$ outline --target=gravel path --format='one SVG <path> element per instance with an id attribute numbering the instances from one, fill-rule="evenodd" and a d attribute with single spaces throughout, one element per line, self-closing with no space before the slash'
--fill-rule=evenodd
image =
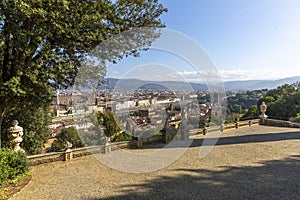
<path id="1" fill-rule="evenodd" d="M 26 199 L 35 200 L 54 199 L 58 200 L 79 199 L 93 200 L 110 199 L 228 199 L 300 199 L 300 129 L 259 126 L 257 125 L 224 132 L 216 145 L 205 158 L 199 158 L 199 152 L 209 150 L 209 145 L 203 146 L 203 136 L 195 137 L 192 146 L 178 159 L 167 167 L 155 171 L 144 173 L 127 173 L 108 167 L 97 160 L 104 155 L 90 156 L 75 159 L 70 162 L 62 162 L 50 163 L 33 167 L 31 169 L 33 177 L 31 182 L 19 193 L 13 196 L 10 200 L 22 200 Z M 150 166 L 164 162 L 160 159 L 149 162 L 145 159 L 140 159 L 136 167 Z M 125 150 L 129 152 L 140 153 L 159 151 L 158 145 L 141 150 Z M 168 149 L 171 153 L 183 148 L 179 145 Z M 111 157 L 117 161 L 122 161 L 123 157 Z M 117 152 L 103 156 L 123 155 Z"/>

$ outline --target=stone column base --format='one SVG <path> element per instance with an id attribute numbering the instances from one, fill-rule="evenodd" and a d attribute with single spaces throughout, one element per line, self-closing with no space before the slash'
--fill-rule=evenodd
<path id="1" fill-rule="evenodd" d="M 101 153 L 102 153 L 106 154 L 111 152 L 111 144 L 106 144 L 102 146 L 101 149 Z"/>
<path id="2" fill-rule="evenodd" d="M 73 157 L 72 153 L 73 152 L 69 149 L 65 151 L 63 155 L 64 157 L 64 161 L 68 161 L 72 160 L 72 155 Z"/>

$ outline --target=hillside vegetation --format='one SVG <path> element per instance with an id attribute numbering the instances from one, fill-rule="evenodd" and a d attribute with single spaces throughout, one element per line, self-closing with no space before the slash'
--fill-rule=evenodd
<path id="1" fill-rule="evenodd" d="M 228 123 L 233 122 L 237 118 L 244 120 L 255 118 L 259 117 L 260 111 L 259 107 L 264 101 L 268 107 L 266 114 L 271 118 L 278 119 L 295 121 L 300 123 L 300 81 L 292 84 L 285 84 L 274 89 L 268 90 L 266 89 L 262 90 L 248 91 L 245 93 L 241 93 L 231 94 L 227 99 L 227 115 L 226 122 Z"/>

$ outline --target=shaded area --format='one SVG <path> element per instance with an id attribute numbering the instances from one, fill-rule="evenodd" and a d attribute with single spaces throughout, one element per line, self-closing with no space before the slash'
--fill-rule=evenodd
<path id="1" fill-rule="evenodd" d="M 144 146 L 142 147 L 143 149 L 154 148 L 180 148 L 180 147 L 184 148 L 191 147 L 208 146 L 223 145 L 242 144 L 255 143 L 272 142 L 288 140 L 300 140 L 300 132 L 286 132 L 282 133 L 270 133 L 256 134 L 250 135 L 251 133 L 247 135 L 243 135 L 231 136 L 223 137 L 226 133 L 221 135 L 220 138 L 205 138 L 197 139 L 199 138 L 193 139 L 192 143 L 191 140 L 183 141 L 175 141 L 171 144 L 167 146 L 166 144 L 160 144 Z M 214 141 L 218 141 L 215 145 Z M 203 142 L 206 141 L 205 145 Z"/>
<path id="2" fill-rule="evenodd" d="M 141 184 L 129 185 L 124 185 L 120 189 L 124 195 L 114 196 L 107 198 L 91 198 L 88 200 L 114 199 L 112 200 L 131 199 L 295 199 L 299 199 L 300 195 L 300 155 L 280 160 L 268 161 L 259 163 L 259 166 L 233 167 L 220 166 L 220 170 L 215 171 L 211 170 L 195 169 L 176 169 L 176 171 L 182 172 L 181 175 L 175 177 L 165 176 Z"/>
<path id="3" fill-rule="evenodd" d="M 271 142 L 287 140 L 300 140 L 300 133 L 298 132 L 286 132 L 282 133 L 268 133 L 260 134 L 232 136 L 219 138 L 217 144 L 215 145 L 221 145 L 240 144 L 252 143 Z M 192 145 L 193 146 L 198 146 L 202 144 L 203 143 L 204 139 L 195 139 Z M 208 138 L 204 140 L 208 140 L 215 140 L 218 138 Z"/>

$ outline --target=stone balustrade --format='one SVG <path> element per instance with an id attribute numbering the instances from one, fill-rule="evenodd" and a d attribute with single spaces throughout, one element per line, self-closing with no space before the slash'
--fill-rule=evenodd
<path id="1" fill-rule="evenodd" d="M 267 118 L 267 119 L 264 120 L 264 124 L 263 125 L 271 126 L 282 127 L 300 128 L 300 123 L 294 123 L 289 121 L 279 120 Z"/>
<path id="2" fill-rule="evenodd" d="M 74 149 L 70 149 L 70 151 L 58 152 L 28 156 L 32 166 L 33 165 L 37 165 L 50 162 L 62 161 L 66 161 L 74 158 L 100 153 L 110 153 L 104 149 L 108 145 L 100 145 L 98 146 L 93 146 Z M 246 121 L 241 121 L 234 123 L 224 124 L 220 127 L 210 127 L 206 129 L 198 129 L 190 130 L 190 135 L 202 134 L 204 135 L 214 131 L 219 131 L 223 132 L 227 130 L 240 128 L 255 125 L 259 125 L 259 124 L 263 125 L 272 126 L 287 127 L 300 128 L 300 123 L 293 123 L 289 121 L 277 120 L 266 118 L 268 119 L 264 119 L 264 123 L 262 124 L 261 120 L 257 119 Z M 145 145 L 148 145 L 157 143 L 161 143 L 165 142 L 164 136 L 153 136 L 153 137 L 136 140 L 120 142 L 110 143 L 110 151 L 114 151 L 122 149 L 135 148 L 140 148 Z"/>
<path id="3" fill-rule="evenodd" d="M 260 121 L 259 119 L 252 119 L 254 120 L 243 121 L 239 121 L 234 123 L 224 124 L 223 125 L 221 128 L 221 130 L 222 132 L 229 129 L 237 129 L 243 127 L 251 126 L 254 125 L 258 125 Z"/>
<path id="4" fill-rule="evenodd" d="M 74 158 L 100 153 L 108 153 L 112 151 L 129 148 L 140 148 L 144 145 L 146 145 L 158 143 L 162 143 L 164 141 L 163 140 L 162 136 L 154 136 L 152 137 L 138 140 L 110 143 L 109 146 L 110 150 L 109 151 L 105 148 L 108 148 L 108 145 L 91 146 L 87 147 L 73 149 L 69 149 L 65 151 L 59 152 L 54 152 L 45 154 L 41 154 L 28 156 L 31 165 L 37 165 L 51 162 L 62 161 L 68 161 L 73 159 Z"/>

